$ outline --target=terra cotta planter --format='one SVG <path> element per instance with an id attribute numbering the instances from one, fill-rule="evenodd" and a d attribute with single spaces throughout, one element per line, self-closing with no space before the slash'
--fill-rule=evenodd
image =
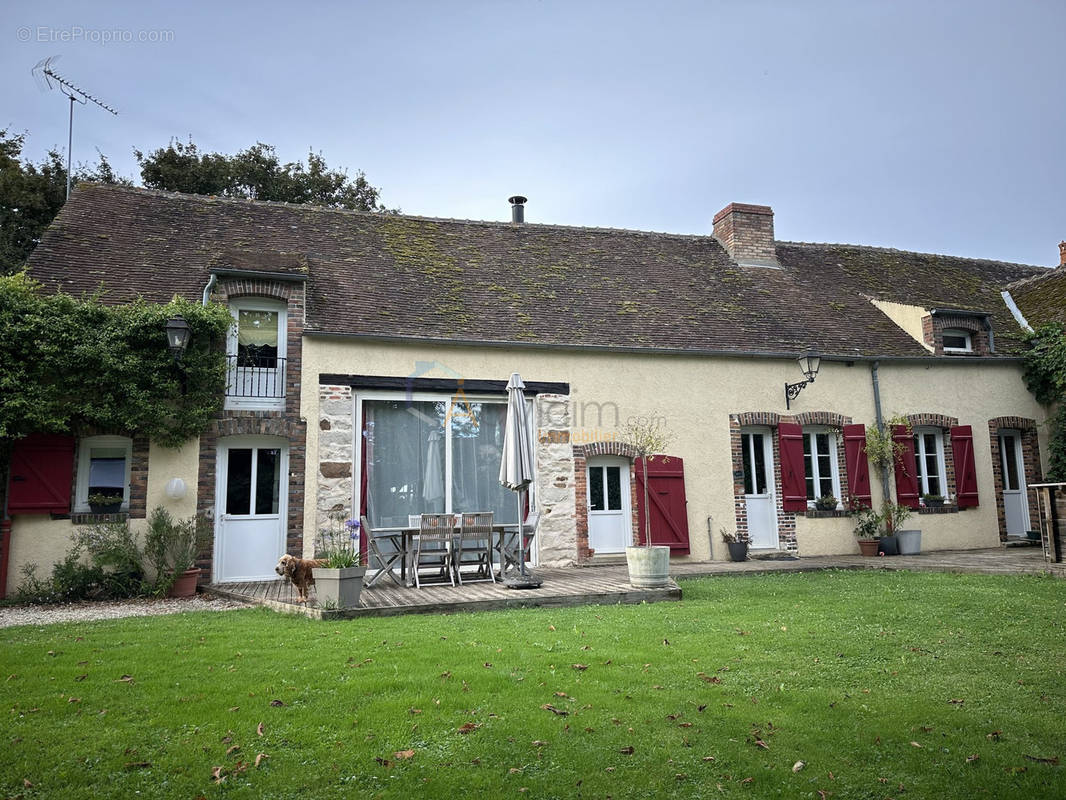
<path id="1" fill-rule="evenodd" d="M 176 579 L 168 592 L 168 597 L 175 598 L 185 598 L 194 596 L 196 593 L 197 580 L 201 571 L 199 567 L 193 567 L 186 570 L 180 575 Z"/>
<path id="2" fill-rule="evenodd" d="M 878 539 L 857 539 L 859 546 L 861 555 L 865 557 L 875 557 L 878 553 Z"/>

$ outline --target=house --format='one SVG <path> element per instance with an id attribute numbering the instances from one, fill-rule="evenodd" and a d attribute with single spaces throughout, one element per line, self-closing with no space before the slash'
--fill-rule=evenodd
<path id="1" fill-rule="evenodd" d="M 11 485 L 10 582 L 27 560 L 48 564 L 65 551 L 74 526 L 93 521 L 84 497 L 96 480 L 112 482 L 124 492 L 123 512 L 136 522 L 159 503 L 181 517 L 204 511 L 216 519 L 214 549 L 203 564 L 212 582 L 266 578 L 282 551 L 309 553 L 330 509 L 363 510 L 375 526 L 399 527 L 420 511 L 491 510 L 505 523 L 516 517 L 514 498 L 497 483 L 506 380 L 515 370 L 523 376 L 535 421 L 536 478 L 530 500 L 542 512 L 534 556 L 541 564 L 575 564 L 619 554 L 642 528 L 644 476 L 624 435 L 627 422 L 651 423 L 673 436 L 666 456 L 649 464 L 652 540 L 669 544 L 675 559 L 723 559 L 720 528 L 748 532 L 756 549 L 814 555 L 857 551 L 843 499 L 893 497 L 915 509 L 925 550 L 991 547 L 1030 528 L 1046 440 L 1045 413 L 1022 382 L 1023 325 L 1004 289 L 1048 275 L 1046 268 L 862 246 L 777 242 L 770 207 L 732 203 L 717 213 L 704 236 L 525 223 L 517 196 L 509 223 L 370 214 L 97 185 L 79 186 L 31 258 L 30 273 L 50 289 L 78 295 L 106 285 L 108 302 L 212 298 L 231 307 L 235 324 L 229 341 L 230 379 L 223 412 L 198 439 L 171 450 L 111 430 L 35 452 L 27 442 L 15 458 L 66 465 L 49 504 L 34 506 L 26 482 Z M 893 416 L 906 418 L 893 432 L 904 456 L 885 475 L 867 462 L 864 430 Z M 821 357 L 817 375 L 805 386 L 796 359 L 814 349 Z M 816 511 L 813 501 L 827 494 L 839 500 L 836 509 Z M 922 495 L 945 496 L 942 508 L 923 503 Z"/>

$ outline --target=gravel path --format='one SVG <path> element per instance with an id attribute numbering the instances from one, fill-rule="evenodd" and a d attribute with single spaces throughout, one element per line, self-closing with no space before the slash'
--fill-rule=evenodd
<path id="1" fill-rule="evenodd" d="M 86 602 L 70 604 L 0 607 L 0 628 L 21 625 L 41 625 L 61 622 L 98 620 L 140 616 L 150 616 L 197 611 L 221 611 L 249 607 L 249 604 L 234 600 L 197 595 L 196 597 L 184 599 L 134 599 L 110 602 Z"/>

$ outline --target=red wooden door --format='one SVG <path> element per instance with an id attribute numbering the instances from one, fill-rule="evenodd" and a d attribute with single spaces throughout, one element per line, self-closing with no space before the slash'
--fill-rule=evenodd
<path id="1" fill-rule="evenodd" d="M 649 457 L 647 463 L 648 501 L 651 511 L 650 517 L 651 541 L 652 545 L 665 545 L 670 547 L 672 555 L 685 555 L 690 552 L 687 516 L 687 502 L 685 493 L 683 460 L 677 457 L 657 455 Z M 636 475 L 636 488 L 639 530 L 637 539 L 642 545 L 645 541 L 644 474 L 645 462 L 637 458 L 632 465 Z"/>

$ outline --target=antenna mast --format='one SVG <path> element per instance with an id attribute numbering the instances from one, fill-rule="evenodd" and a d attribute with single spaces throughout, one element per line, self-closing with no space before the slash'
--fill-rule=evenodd
<path id="1" fill-rule="evenodd" d="M 66 184 L 66 196 L 69 200 L 72 178 L 72 136 L 74 103 L 76 101 L 84 105 L 90 101 L 107 111 L 117 116 L 119 112 L 94 96 L 78 87 L 55 72 L 52 65 L 60 56 L 52 56 L 37 63 L 31 71 L 41 91 L 56 88 L 69 98 L 68 152 Z"/>

